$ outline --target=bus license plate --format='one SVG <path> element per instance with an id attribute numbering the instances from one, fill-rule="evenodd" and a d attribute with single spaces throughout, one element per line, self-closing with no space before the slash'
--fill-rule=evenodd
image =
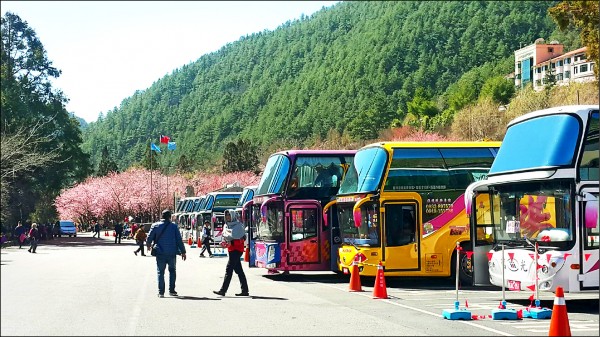
<path id="1" fill-rule="evenodd" d="M 520 291 L 521 289 L 521 283 L 520 281 L 508 280 L 507 281 L 507 288 L 510 290 L 516 291 Z"/>

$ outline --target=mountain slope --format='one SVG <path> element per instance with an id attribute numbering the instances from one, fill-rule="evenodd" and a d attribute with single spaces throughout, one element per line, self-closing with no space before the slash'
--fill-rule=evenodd
<path id="1" fill-rule="evenodd" d="M 199 168 L 210 166 L 220 157 L 226 141 L 242 137 L 249 139 L 266 151 L 282 146 L 301 146 L 314 137 L 324 137 L 330 129 L 353 136 L 353 127 L 362 116 L 377 116 L 371 121 L 377 128 L 387 128 L 394 119 L 402 119 L 406 113 L 406 106 L 420 86 L 425 88 L 432 98 L 439 97 L 466 72 L 490 62 L 505 65 L 496 70 L 504 74 L 512 72 L 512 63 L 506 61 L 521 44 L 531 44 L 537 37 L 549 37 L 556 27 L 547 15 L 547 9 L 557 2 L 403 2 L 368 2 L 343 2 L 292 22 L 287 22 L 275 30 L 249 35 L 193 62 L 156 81 L 152 86 L 123 100 L 121 106 L 87 127 L 84 133 L 84 150 L 90 153 L 94 162 L 98 162 L 101 149 L 106 145 L 121 170 L 141 160 L 151 141 L 157 142 L 159 134 L 168 134 L 178 143 L 177 152 L 165 157 L 165 161 L 174 161 L 181 155 L 191 158 Z"/>

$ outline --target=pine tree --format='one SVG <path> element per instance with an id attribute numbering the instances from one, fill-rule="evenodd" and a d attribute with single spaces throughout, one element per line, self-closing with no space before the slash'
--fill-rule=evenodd
<path id="1" fill-rule="evenodd" d="M 108 175 L 111 172 L 118 172 L 118 168 L 116 162 L 110 158 L 107 146 L 105 146 L 102 151 L 101 161 L 100 161 L 96 175 L 96 176 L 100 177 Z"/>
<path id="2" fill-rule="evenodd" d="M 222 168 L 223 172 L 228 173 L 244 171 L 256 171 L 258 163 L 258 159 L 256 146 L 255 146 L 248 141 L 240 138 L 237 142 L 230 142 L 226 144 L 223 156 L 223 161 Z"/>

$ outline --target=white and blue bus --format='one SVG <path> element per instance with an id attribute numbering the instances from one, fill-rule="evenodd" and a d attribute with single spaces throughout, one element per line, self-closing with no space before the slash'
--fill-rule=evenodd
<path id="1" fill-rule="evenodd" d="M 599 182 L 599 105 L 577 105 L 558 107 L 531 112 L 512 120 L 508 125 L 505 137 L 486 179 L 469 185 L 465 194 L 466 207 L 470 216 L 473 248 L 474 284 L 503 286 L 511 290 L 553 291 L 560 286 L 567 292 L 597 291 L 599 286 L 599 243 L 598 204 Z"/>

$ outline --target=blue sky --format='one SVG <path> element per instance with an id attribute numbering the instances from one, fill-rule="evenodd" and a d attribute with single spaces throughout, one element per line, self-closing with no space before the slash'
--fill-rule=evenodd
<path id="1" fill-rule="evenodd" d="M 247 35 L 265 30 L 273 30 L 287 21 L 297 19 L 303 14 L 308 16 L 324 7 L 330 7 L 339 1 L 109 1 L 1 1 L 2 16 L 8 11 L 15 13 L 33 29 L 46 49 L 48 58 L 63 74 L 53 82 L 53 86 L 63 91 L 70 101 L 65 108 L 88 122 L 96 121 L 99 114 L 111 110 L 136 91 L 148 88 L 156 81 L 174 70 Z"/>

